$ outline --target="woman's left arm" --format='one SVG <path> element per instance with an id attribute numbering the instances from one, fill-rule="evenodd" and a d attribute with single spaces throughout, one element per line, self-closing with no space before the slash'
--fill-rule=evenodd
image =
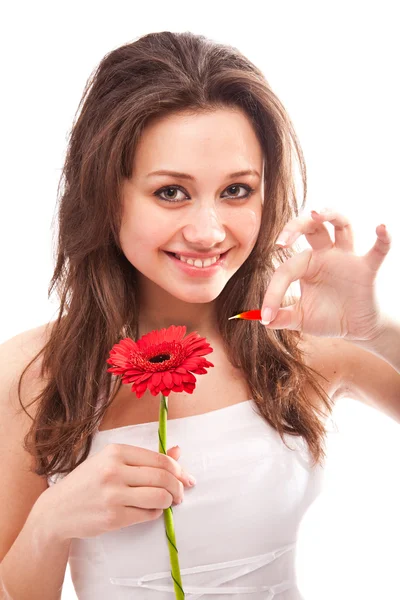
<path id="1" fill-rule="evenodd" d="M 367 342 L 349 341 L 338 339 L 334 340 L 334 351 L 331 355 L 337 370 L 337 375 L 340 380 L 340 396 L 356 399 L 384 413 L 400 424 L 400 324 L 389 317 L 385 316 L 385 322 L 380 333 L 375 339 Z"/>
<path id="2" fill-rule="evenodd" d="M 382 318 L 382 325 L 380 330 L 376 337 L 368 341 L 352 341 L 352 343 L 383 359 L 396 370 L 399 376 L 398 379 L 398 387 L 399 403 L 400 401 L 400 323 L 385 314 Z"/>

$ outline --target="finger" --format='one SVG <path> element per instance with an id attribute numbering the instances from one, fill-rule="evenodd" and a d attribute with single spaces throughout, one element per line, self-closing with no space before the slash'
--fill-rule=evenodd
<path id="1" fill-rule="evenodd" d="M 167 450 L 167 455 L 174 459 L 174 460 L 178 460 L 180 457 L 180 455 L 181 451 L 179 446 L 175 446 Z"/>
<path id="2" fill-rule="evenodd" d="M 308 216 L 302 216 L 291 220 L 287 223 L 276 241 L 276 245 L 289 246 L 293 244 L 300 236 L 304 234 L 308 242 L 313 249 L 318 250 L 332 247 L 333 245 L 329 232 L 322 222 L 321 223 L 317 222 Z"/>
<path id="3" fill-rule="evenodd" d="M 126 444 L 111 444 L 110 446 L 117 455 L 119 455 L 123 462 L 128 465 L 133 466 L 139 465 L 165 469 L 171 472 L 174 476 L 183 481 L 185 485 L 190 485 L 189 480 L 190 476 L 172 457 L 143 448 Z"/>
<path id="4" fill-rule="evenodd" d="M 387 230 L 385 225 L 379 225 L 376 229 L 377 239 L 373 247 L 365 254 L 365 258 L 368 265 L 372 271 L 377 272 L 384 260 L 390 249 L 391 245 L 391 238 Z"/>
<path id="5" fill-rule="evenodd" d="M 341 214 L 331 209 L 324 209 L 319 213 L 316 211 L 311 211 L 311 215 L 314 220 L 320 223 L 326 221 L 331 223 L 334 227 L 334 235 L 335 239 L 334 243 L 336 247 L 346 251 L 354 252 L 354 236 L 351 224 L 348 218 Z"/>
<path id="6" fill-rule="evenodd" d="M 162 509 L 164 510 L 170 507 L 173 503 L 177 504 L 181 504 L 181 497 L 174 499 L 173 495 L 168 490 L 163 487 L 149 486 L 143 486 L 139 487 L 126 487 L 120 494 L 119 501 L 123 506 L 132 507 L 149 510 L 152 509 Z"/>
<path id="7" fill-rule="evenodd" d="M 280 308 L 275 318 L 272 322 L 265 326 L 269 329 L 285 329 L 301 331 L 302 329 L 302 315 L 299 304 L 297 303 L 288 307 Z"/>
<path id="8" fill-rule="evenodd" d="M 295 281 L 305 276 L 307 272 L 310 261 L 312 257 L 312 249 L 307 249 L 302 252 L 293 256 L 280 266 L 275 272 L 272 277 L 264 298 L 261 311 L 262 317 L 262 321 L 267 321 L 271 322 L 276 317 L 284 297 L 290 285 Z M 264 313 L 266 309 L 271 310 L 270 315 Z"/>
<path id="9" fill-rule="evenodd" d="M 118 521 L 119 528 L 122 528 L 136 524 L 142 523 L 155 520 L 162 516 L 164 512 L 163 509 L 145 509 L 137 508 L 130 506 L 125 506 L 120 508 L 118 512 L 119 512 Z"/>
<path id="10" fill-rule="evenodd" d="M 173 497 L 173 501 L 177 503 L 184 497 L 184 486 L 182 482 L 166 470 L 149 467 L 131 467 L 123 464 L 120 471 L 123 482 L 127 488 L 153 488 L 165 489 Z M 136 506 L 142 508 L 163 508 L 160 506 L 148 506 L 137 503 Z"/>

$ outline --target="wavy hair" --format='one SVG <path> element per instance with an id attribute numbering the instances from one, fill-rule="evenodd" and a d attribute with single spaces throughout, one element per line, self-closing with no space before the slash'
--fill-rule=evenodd
<path id="1" fill-rule="evenodd" d="M 22 379 L 28 367 L 42 355 L 40 371 L 42 377 L 47 373 L 46 385 L 28 405 L 39 402 L 31 426 L 24 439 L 24 447 L 34 457 L 36 473 L 43 476 L 69 472 L 88 457 L 95 431 L 122 384 L 107 371 L 106 360 L 113 345 L 123 337 L 137 339 L 139 310 L 136 271 L 121 250 L 119 235 L 122 214 L 121 183 L 131 176 L 135 149 L 144 129 L 151 119 L 182 111 L 197 113 L 226 107 L 242 110 L 251 121 L 264 154 L 264 202 L 259 236 L 250 255 L 228 282 L 216 300 L 216 313 L 219 330 L 230 362 L 242 371 L 263 417 L 278 432 L 285 443 L 284 434 L 302 436 L 307 443 L 315 464 L 324 458 L 325 426 L 318 416 L 322 411 L 310 401 L 311 388 L 329 411 L 333 410 L 331 401 L 317 380 L 317 372 L 305 364 L 303 351 L 299 348 L 300 332 L 285 330 L 267 330 L 245 321 L 229 321 L 225 317 L 261 305 L 269 282 L 276 268 L 294 253 L 293 249 L 276 248 L 274 241 L 287 222 L 299 213 L 293 170 L 293 150 L 299 164 L 304 193 L 301 210 L 305 204 L 307 185 L 304 157 L 288 114 L 259 69 L 235 48 L 189 32 L 175 33 L 164 31 L 143 36 L 108 53 L 88 79 L 71 128 L 65 160 L 58 188 L 58 227 L 54 269 L 48 292 L 50 297 L 55 288 L 59 301 L 59 311 L 45 345 L 22 372 L 18 387 L 19 400 L 23 409 L 20 393 Z"/>

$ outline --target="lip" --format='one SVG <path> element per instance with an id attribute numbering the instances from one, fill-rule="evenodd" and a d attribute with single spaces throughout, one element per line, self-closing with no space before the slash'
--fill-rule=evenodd
<path id="1" fill-rule="evenodd" d="M 204 259 L 210 258 L 214 258 L 215 256 L 219 256 L 226 253 L 227 252 L 226 250 L 223 254 L 221 251 L 207 254 L 198 254 L 187 252 L 177 252 L 173 251 L 170 253 L 174 254 L 183 255 L 188 258 L 206 260 Z"/>
<path id="2" fill-rule="evenodd" d="M 207 267 L 201 268 L 196 267 L 177 259 L 174 255 L 164 251 L 167 257 L 172 261 L 188 275 L 194 277 L 201 277 L 199 278 L 209 277 L 216 273 L 225 263 L 229 250 L 221 255 L 217 262 Z"/>

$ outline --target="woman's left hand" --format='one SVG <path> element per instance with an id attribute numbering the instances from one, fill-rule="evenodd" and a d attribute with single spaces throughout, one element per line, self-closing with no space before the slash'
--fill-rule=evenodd
<path id="1" fill-rule="evenodd" d="M 328 210 L 319 214 L 313 211 L 310 217 L 303 216 L 295 218 L 287 223 L 282 233 L 289 232 L 291 235 L 284 245 L 289 246 L 304 233 L 311 247 L 292 257 L 279 266 L 272 277 L 262 304 L 262 315 L 265 308 L 272 308 L 272 317 L 267 319 L 271 322 L 267 327 L 271 329 L 290 329 L 321 337 L 338 337 L 350 340 L 371 340 L 379 333 L 382 318 L 376 297 L 375 281 L 378 271 L 390 249 L 391 240 L 384 225 L 379 225 L 376 229 L 377 239 L 373 247 L 363 256 L 357 256 L 354 252 L 353 233 L 351 225 L 346 217 L 334 211 Z M 296 280 L 300 282 L 301 296 L 296 303 L 287 307 L 279 308 L 290 284 Z M 334 227 L 334 243 L 324 222 L 330 222 Z"/>

